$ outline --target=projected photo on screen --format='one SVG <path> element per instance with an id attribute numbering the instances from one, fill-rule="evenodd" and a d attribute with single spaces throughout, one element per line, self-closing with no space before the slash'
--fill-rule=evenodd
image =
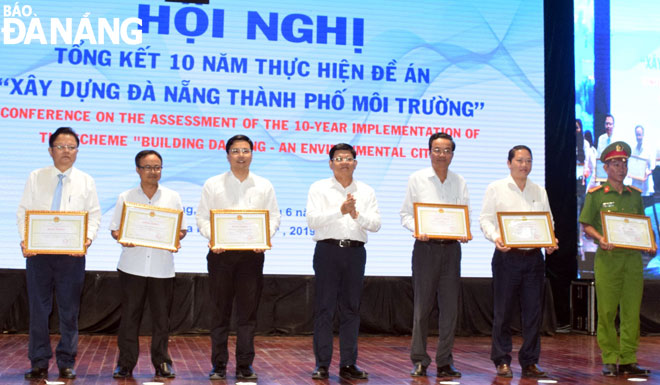
<path id="1" fill-rule="evenodd" d="M 263 267 L 266 274 L 312 274 L 313 232 L 307 226 L 305 211 L 308 189 L 314 181 L 331 176 L 328 153 L 330 146 L 343 141 L 356 147 L 358 164 L 354 177 L 375 189 L 383 222 L 380 231 L 369 235 L 366 275 L 410 276 L 413 235 L 401 225 L 399 215 L 410 173 L 429 166 L 428 137 L 435 132 L 450 132 L 457 144 L 451 170 L 465 177 L 469 191 L 473 240 L 463 246 L 462 276 L 488 278 L 494 246 L 481 235 L 477 222 L 486 185 L 509 174 L 506 152 L 514 145 L 525 144 L 534 151 L 534 165 L 530 178 L 544 184 L 544 108 L 543 1 L 331 1 L 211 1 L 205 5 L 162 1 L 21 1 L 19 10 L 5 17 L 0 72 L 0 122 L 3 134 L 0 150 L 6 166 L 0 193 L 3 197 L 0 225 L 6 247 L 0 257 L 0 268 L 24 268 L 16 225 L 16 209 L 30 171 L 53 163 L 48 154 L 48 134 L 61 126 L 70 126 L 80 135 L 81 143 L 75 166 L 94 177 L 103 214 L 99 232 L 87 255 L 87 270 L 115 271 L 121 249 L 108 229 L 118 195 L 140 183 L 133 160 L 138 151 L 154 148 L 164 157 L 161 184 L 181 194 L 188 233 L 174 259 L 177 272 L 206 272 L 207 240 L 198 233 L 195 217 L 204 181 L 229 169 L 224 142 L 236 133 L 249 136 L 256 145 L 250 170 L 272 181 L 283 218 Z"/>
<path id="2" fill-rule="evenodd" d="M 657 244 L 659 239 L 658 227 L 660 215 L 660 206 L 657 191 L 660 181 L 660 169 L 657 165 L 660 158 L 660 117 L 657 112 L 660 90 L 660 27 L 657 23 L 660 12 L 660 4 L 653 1 L 634 1 L 612 0 L 605 2 L 589 0 L 575 0 L 576 126 L 578 163 L 576 175 L 578 196 L 578 208 L 582 207 L 585 192 L 607 179 L 598 157 L 605 146 L 614 141 L 626 141 L 631 147 L 633 157 L 629 160 L 628 177 L 623 183 L 641 189 L 645 215 L 650 217 Z M 579 241 L 578 269 L 581 277 L 588 278 L 593 277 L 593 261 L 597 247 L 593 241 L 581 231 Z M 660 279 L 660 259 L 656 254 L 642 253 L 645 278 Z"/>

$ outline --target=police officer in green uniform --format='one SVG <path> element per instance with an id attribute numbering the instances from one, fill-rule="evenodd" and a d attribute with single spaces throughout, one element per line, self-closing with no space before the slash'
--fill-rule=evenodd
<path id="1" fill-rule="evenodd" d="M 597 340 L 602 353 L 603 369 L 602 373 L 606 376 L 627 375 L 647 376 L 651 371 L 641 368 L 637 364 L 636 353 L 639 341 L 640 325 L 639 317 L 643 288 L 643 267 L 640 251 L 615 247 L 604 239 L 600 211 L 644 215 L 640 189 L 622 184 L 628 172 L 627 160 L 631 153 L 630 146 L 624 142 L 619 141 L 608 145 L 600 155 L 608 178 L 606 182 L 589 190 L 579 220 L 584 226 L 585 232 L 599 244 L 594 264 L 598 319 L 597 330 Z M 620 328 L 620 338 L 618 338 L 614 322 L 619 308 Z"/>

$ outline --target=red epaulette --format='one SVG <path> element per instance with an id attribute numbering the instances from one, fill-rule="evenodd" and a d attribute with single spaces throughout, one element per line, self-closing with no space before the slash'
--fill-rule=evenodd
<path id="1" fill-rule="evenodd" d="M 630 189 L 632 189 L 638 191 L 640 193 L 642 193 L 642 190 L 634 186 L 630 185 L 631 186 L 625 186 L 628 187 Z"/>
<path id="2" fill-rule="evenodd" d="M 599 185 L 597 186 L 596 186 L 588 190 L 588 193 L 591 193 L 596 191 L 604 187 L 602 186 L 604 185 Z"/>

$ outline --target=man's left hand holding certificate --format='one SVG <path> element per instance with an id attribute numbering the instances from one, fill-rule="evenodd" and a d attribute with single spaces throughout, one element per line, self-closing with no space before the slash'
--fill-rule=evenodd
<path id="1" fill-rule="evenodd" d="M 182 210 L 172 209 L 142 204 L 128 202 L 124 202 L 121 219 L 120 230 L 116 233 L 118 242 L 127 247 L 141 246 L 167 250 L 175 252 L 180 248 L 180 229 L 182 218 Z"/>
<path id="2" fill-rule="evenodd" d="M 88 213 L 84 211 L 78 212 L 56 211 L 43 211 L 27 210 L 25 217 L 25 241 L 22 246 L 24 256 L 29 257 L 38 254 L 55 254 L 84 255 L 91 241 L 87 239 L 87 227 Z"/>

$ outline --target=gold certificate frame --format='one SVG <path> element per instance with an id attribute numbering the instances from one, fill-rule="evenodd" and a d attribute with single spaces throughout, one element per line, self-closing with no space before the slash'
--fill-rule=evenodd
<path id="1" fill-rule="evenodd" d="M 179 234 L 182 220 L 182 210 L 165 208 L 143 204 L 128 202 L 124 202 L 121 219 L 118 240 L 119 243 L 173 251 L 177 251 L 180 244 Z"/>
<path id="2" fill-rule="evenodd" d="M 497 215 L 500 231 L 502 241 L 506 247 L 515 248 L 530 248 L 557 247 L 554 231 L 552 225 L 551 217 L 549 212 L 497 212 Z"/>
<path id="3" fill-rule="evenodd" d="M 468 206 L 464 205 L 438 204 L 420 203 L 413 203 L 415 227 L 415 238 L 425 233 L 429 238 L 438 239 L 452 239 L 456 240 L 464 238 L 472 239 L 470 227 Z"/>
<path id="4" fill-rule="evenodd" d="M 29 254 L 86 254 L 86 249 L 88 214 L 86 211 L 43 211 L 29 210 L 26 211 L 24 240 L 25 252 Z"/>
<path id="5" fill-rule="evenodd" d="M 616 247 L 640 250 L 644 250 L 657 249 L 653 232 L 650 218 L 643 215 L 628 214 L 612 212 L 605 212 L 601 211 L 601 218 L 603 230 L 603 234 L 606 242 L 612 244 Z"/>
<path id="6" fill-rule="evenodd" d="M 217 247 L 228 250 L 239 250 L 270 249 L 271 245 L 269 223 L 269 212 L 266 210 L 211 210 L 210 216 L 211 218 L 211 248 Z"/>

